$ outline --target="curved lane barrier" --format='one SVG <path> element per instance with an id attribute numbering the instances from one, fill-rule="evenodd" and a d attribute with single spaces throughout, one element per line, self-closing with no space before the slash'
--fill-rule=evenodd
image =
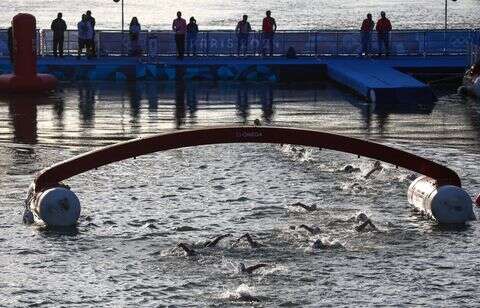
<path id="1" fill-rule="evenodd" d="M 408 152 L 372 142 L 345 136 L 312 130 L 291 128 L 251 126 L 209 128 L 179 131 L 160 134 L 119 143 L 80 155 L 56 164 L 41 171 L 35 179 L 31 187 L 29 207 L 36 216 L 45 222 L 38 208 L 43 208 L 47 213 L 51 201 L 52 213 L 61 213 L 62 207 L 66 216 L 70 217 L 64 225 L 71 223 L 80 211 L 80 206 L 78 201 L 78 211 L 76 198 L 65 192 L 65 187 L 61 182 L 81 173 L 123 160 L 161 151 L 180 148 L 204 145 L 234 143 L 258 143 L 289 144 L 341 151 L 382 161 L 425 175 L 413 182 L 409 190 L 409 199 L 412 206 L 434 218 L 440 223 L 463 223 L 474 218 L 471 198 L 462 190 L 460 179 L 456 173 L 447 167 Z M 63 197 L 58 197 L 41 198 L 44 193 L 56 195 L 56 189 L 62 189 L 57 192 Z M 47 200 L 39 207 L 40 200 Z M 64 202 L 60 206 L 57 202 Z M 65 203 L 72 204 L 65 207 Z"/>

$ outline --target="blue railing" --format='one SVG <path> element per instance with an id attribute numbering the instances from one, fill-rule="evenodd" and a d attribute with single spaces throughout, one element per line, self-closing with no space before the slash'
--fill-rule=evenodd
<path id="1" fill-rule="evenodd" d="M 306 56 L 356 55 L 361 52 L 360 31 L 349 31 L 321 30 L 319 31 L 278 31 L 274 38 L 274 55 L 285 55 L 290 46 L 294 48 L 297 55 Z M 479 33 L 469 30 L 407 30 L 405 31 L 393 31 L 390 36 L 391 54 L 396 55 L 469 55 L 473 38 Z M 234 31 L 222 31 L 202 31 L 198 33 L 196 41 L 197 56 L 229 56 L 237 54 L 237 38 Z M 176 51 L 173 31 L 143 31 L 140 36 L 140 46 L 144 56 L 153 57 L 174 55 Z M 117 56 L 128 55 L 131 49 L 129 35 L 120 31 L 97 31 L 95 38 L 98 52 L 98 56 Z M 45 56 L 53 54 L 52 43 L 52 30 L 40 30 L 37 36 L 37 46 L 39 55 Z M 261 32 L 251 32 L 248 41 L 248 55 L 258 55 L 262 54 L 264 43 Z M 66 55 L 76 55 L 78 46 L 77 31 L 66 31 L 64 49 Z M 0 30 L 0 55 L 8 56 L 7 34 L 5 30 Z M 377 42 L 375 32 L 372 37 L 372 52 L 377 52 Z"/>
<path id="2" fill-rule="evenodd" d="M 471 65 L 480 61 L 480 30 L 475 30 L 477 31 L 472 31 L 469 47 L 468 51 L 469 55 L 470 65 Z"/>

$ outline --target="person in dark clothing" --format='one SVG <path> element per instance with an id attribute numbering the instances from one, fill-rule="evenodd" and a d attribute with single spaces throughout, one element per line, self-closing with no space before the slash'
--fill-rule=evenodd
<path id="1" fill-rule="evenodd" d="M 374 29 L 375 24 L 370 13 L 368 13 L 366 18 L 363 22 L 361 28 L 361 40 L 362 50 L 360 54 L 360 56 L 365 55 L 365 56 L 369 56 L 369 52 L 371 51 L 372 32 Z"/>
<path id="2" fill-rule="evenodd" d="M 93 35 L 91 39 L 88 43 L 89 43 L 90 55 L 93 57 L 97 56 L 96 55 L 95 36 L 95 26 L 96 22 L 94 17 L 92 16 L 92 12 L 89 10 L 86 12 L 87 20 L 90 24 L 93 31 Z"/>
<path id="3" fill-rule="evenodd" d="M 196 55 L 196 45 L 197 35 L 199 31 L 198 26 L 194 17 L 192 16 L 188 25 L 187 26 L 187 55 L 190 55 L 191 52 L 193 57 Z"/>
<path id="4" fill-rule="evenodd" d="M 384 11 L 382 11 L 381 14 L 381 18 L 377 21 L 376 28 L 378 39 L 379 55 L 381 58 L 383 47 L 385 47 L 385 53 L 388 58 L 389 52 L 389 39 L 390 31 L 392 30 L 392 26 Z"/>
<path id="5" fill-rule="evenodd" d="M 239 57 L 240 55 L 240 51 L 242 46 L 244 46 L 244 51 L 243 53 L 244 57 L 247 53 L 248 49 L 248 42 L 249 34 L 252 30 L 250 23 L 246 20 L 248 20 L 248 15 L 243 15 L 243 17 L 241 21 L 239 21 L 237 25 L 235 30 L 237 37 L 238 41 L 237 46 L 237 53 Z"/>
<path id="6" fill-rule="evenodd" d="M 263 20 L 262 26 L 263 38 L 264 41 L 263 44 L 262 52 L 265 57 L 266 51 L 266 47 L 267 43 L 269 44 L 270 52 L 270 56 L 273 56 L 273 40 L 274 34 L 276 31 L 277 27 L 275 19 L 271 17 L 271 11 L 267 11 L 266 16 Z"/>
<path id="7" fill-rule="evenodd" d="M 131 45 L 131 50 L 130 55 L 139 57 L 142 53 L 140 45 L 140 40 L 141 26 L 139 22 L 138 21 L 137 17 L 133 17 L 129 26 L 129 33 Z"/>
<path id="8" fill-rule="evenodd" d="M 67 30 L 67 26 L 65 22 L 62 18 L 62 13 L 58 13 L 56 19 L 52 21 L 51 25 L 51 29 L 53 32 L 53 54 L 56 58 L 59 52 L 60 57 L 64 57 L 63 56 L 64 32 Z"/>
<path id="9" fill-rule="evenodd" d="M 177 18 L 173 21 L 172 25 L 172 29 L 175 33 L 175 39 L 177 50 L 177 58 L 181 60 L 183 59 L 185 51 L 185 38 L 187 29 L 187 25 L 185 20 L 180 16 L 182 15 L 180 11 L 178 12 L 177 13 Z"/>
<path id="10" fill-rule="evenodd" d="M 13 31 L 12 27 L 9 27 L 7 32 L 8 36 L 8 48 L 10 60 L 10 61 L 13 66 L 14 61 L 13 50 Z"/>

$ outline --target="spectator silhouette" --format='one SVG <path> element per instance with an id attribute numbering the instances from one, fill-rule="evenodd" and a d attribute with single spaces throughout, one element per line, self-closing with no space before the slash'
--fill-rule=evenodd
<path id="1" fill-rule="evenodd" d="M 53 32 L 53 54 L 55 58 L 59 54 L 62 58 L 63 56 L 64 34 L 64 33 L 67 29 L 67 26 L 65 22 L 62 18 L 62 13 L 58 13 L 57 18 L 52 21 L 51 25 L 51 29 Z"/>
<path id="2" fill-rule="evenodd" d="M 190 19 L 189 23 L 187 26 L 187 55 L 190 55 L 190 52 L 194 57 L 196 54 L 196 43 L 197 37 L 199 30 L 198 26 L 194 17 L 192 16 Z"/>
<path id="3" fill-rule="evenodd" d="M 361 28 L 361 38 L 362 50 L 360 55 L 370 56 L 369 55 L 369 54 L 372 48 L 372 32 L 374 29 L 375 24 L 370 13 L 368 13 L 366 18 L 363 22 Z"/>
<path id="4" fill-rule="evenodd" d="M 263 43 L 262 52 L 265 57 L 266 53 L 266 47 L 267 43 L 268 43 L 270 50 L 270 56 L 273 56 L 274 47 L 273 42 L 274 34 L 276 31 L 277 27 L 275 19 L 271 17 L 271 11 L 269 10 L 267 11 L 266 12 L 266 16 L 263 20 L 262 26 L 263 38 Z"/>
<path id="5" fill-rule="evenodd" d="M 187 27 L 186 21 L 181 16 L 182 14 L 179 10 L 177 13 L 177 18 L 173 20 L 172 29 L 175 33 L 175 39 L 177 51 L 177 58 L 181 60 L 184 58 L 185 48 L 185 38 Z"/>
<path id="6" fill-rule="evenodd" d="M 237 25 L 235 30 L 237 37 L 238 42 L 237 47 L 237 53 L 239 57 L 240 55 L 240 50 L 243 45 L 244 49 L 243 55 L 246 56 L 248 49 L 248 42 L 249 34 L 252 30 L 250 23 L 246 20 L 248 20 L 248 16 L 247 15 L 243 15 L 243 17 L 241 21 L 239 21 Z"/>
<path id="7" fill-rule="evenodd" d="M 131 45 L 131 55 L 134 56 L 140 56 L 142 52 L 140 46 L 140 38 L 141 26 L 138 21 L 137 17 L 133 17 L 130 23 L 129 28 L 129 33 Z"/>
<path id="8" fill-rule="evenodd" d="M 78 53 L 77 58 L 80 59 L 82 51 L 85 47 L 87 57 L 91 57 L 91 43 L 93 36 L 93 29 L 90 22 L 89 22 L 86 14 L 82 14 L 82 20 L 77 24 L 78 32 Z"/>
<path id="9" fill-rule="evenodd" d="M 392 30 L 392 26 L 384 11 L 382 11 L 381 14 L 381 18 L 377 21 L 376 28 L 378 41 L 379 53 L 379 57 L 381 57 L 382 55 L 383 46 L 385 49 L 385 54 L 388 58 L 389 52 L 389 39 L 390 31 Z"/>
<path id="10" fill-rule="evenodd" d="M 96 55 L 95 36 L 95 27 L 96 23 L 95 19 L 92 15 L 92 12 L 89 10 L 86 12 L 87 20 L 90 24 L 92 29 L 92 34 L 90 39 L 89 46 L 91 56 L 95 56 Z"/>

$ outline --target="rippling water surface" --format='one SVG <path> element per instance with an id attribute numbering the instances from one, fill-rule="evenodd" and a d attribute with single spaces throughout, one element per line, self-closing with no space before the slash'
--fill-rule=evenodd
<path id="1" fill-rule="evenodd" d="M 21 224 L 22 202 L 35 173 L 51 164 L 84 152 L 123 140 L 179 129 L 250 123 L 257 117 L 267 125 L 310 128 L 372 140 L 397 147 L 448 165 L 460 174 L 466 190 L 472 195 L 480 192 L 480 102 L 460 99 L 451 89 L 436 88 L 440 100 L 433 106 L 415 106 L 405 109 L 383 109 L 367 104 L 329 84 L 163 83 L 111 84 L 67 84 L 50 97 L 2 97 L 0 103 L 0 244 L 0 306 L 58 306 L 70 304 L 109 307 L 175 305 L 181 306 L 230 305 L 282 306 L 357 305 L 383 305 L 476 306 L 479 300 L 477 285 L 480 278 L 478 238 L 480 230 L 476 221 L 461 229 L 446 230 L 413 215 L 407 207 L 406 193 L 411 172 L 386 164 L 381 172 L 368 179 L 362 177 L 374 165 L 372 160 L 326 150 L 293 148 L 288 146 L 242 144 L 207 146 L 166 151 L 113 164 L 70 179 L 68 183 L 80 198 L 83 207 L 78 229 L 63 233 Z M 368 213 L 382 232 L 356 233 L 350 219 L 360 212 Z M 268 267 L 248 276 L 237 271 L 240 261 L 246 264 L 269 263 Z M 252 249 L 234 239 L 247 231 L 265 246 Z M 203 242 L 223 233 L 232 233 L 234 237 L 224 241 L 216 248 L 201 248 Z M 189 243 L 199 251 L 196 257 L 187 257 L 173 249 L 179 241 Z M 316 250 L 309 247 L 317 237 L 338 245 L 336 249 Z M 320 227 L 321 235 L 313 236 L 292 228 L 303 223 Z M 317 211 L 306 213 L 287 206 L 298 201 L 319 206 Z M 346 163 L 362 169 L 359 173 L 347 174 L 340 170 Z"/>
<path id="2" fill-rule="evenodd" d="M 128 23 L 133 16 L 137 16 L 145 29 L 171 29 L 171 23 L 177 11 L 181 9 L 186 17 L 195 16 L 201 29 L 233 29 L 243 14 L 248 14 L 254 30 L 259 29 L 266 10 L 271 9 L 277 21 L 280 30 L 305 29 L 358 29 L 367 13 L 371 12 L 376 20 L 381 10 L 386 11 L 395 29 L 413 28 L 417 29 L 444 28 L 444 0 L 377 0 L 355 1 L 323 0 L 232 0 L 228 1 L 216 0 L 145 0 L 139 1 L 125 0 L 125 22 Z M 17 12 L 28 12 L 36 15 L 39 28 L 49 28 L 52 19 L 61 11 L 70 28 L 75 28 L 83 12 L 90 9 L 95 17 L 98 29 L 121 29 L 121 5 L 110 0 L 91 0 L 75 1 L 53 0 L 2 0 L 0 4 L 0 9 L 5 13 L 0 16 L 0 25 L 5 28 Z M 448 21 L 450 26 L 456 28 L 465 28 L 480 27 L 480 0 L 461 0 L 455 2 L 449 0 Z"/>

